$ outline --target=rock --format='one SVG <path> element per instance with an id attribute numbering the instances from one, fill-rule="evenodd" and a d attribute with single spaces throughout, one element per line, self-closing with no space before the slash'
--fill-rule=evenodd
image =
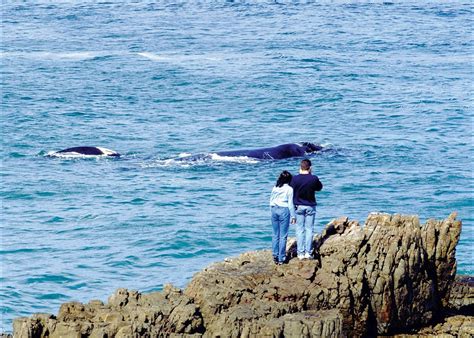
<path id="1" fill-rule="evenodd" d="M 422 239 L 422 230 L 416 217 L 394 215 L 393 217 L 376 215 L 370 215 L 367 220 L 365 229 L 367 241 L 362 244 L 358 257 L 359 264 L 366 260 L 365 275 L 368 289 L 372 290 L 369 296 L 370 303 L 368 311 L 374 314 L 377 327 L 377 333 L 384 334 L 407 327 L 413 327 L 429 323 L 433 317 L 433 313 L 441 309 L 432 295 L 438 295 L 435 289 L 436 281 L 435 276 L 430 275 L 428 262 L 425 257 L 425 250 Z"/>
<path id="2" fill-rule="evenodd" d="M 110 297 L 109 298 L 109 305 L 112 306 L 120 308 L 124 307 L 130 304 L 131 305 L 135 305 L 139 302 L 141 295 L 141 294 L 136 291 L 130 291 L 126 289 L 120 288 Z"/>
<path id="3" fill-rule="evenodd" d="M 457 276 L 451 288 L 449 297 L 448 308 L 454 313 L 459 313 L 469 315 L 474 315 L 474 277 L 464 276 Z"/>
<path id="4" fill-rule="evenodd" d="M 387 335 L 403 332 L 418 332 L 428 335 L 472 335 L 473 279 L 456 277 L 455 248 L 460 236 L 461 224 L 453 213 L 443 221 L 430 220 L 421 226 L 417 216 L 390 215 L 372 213 L 363 225 L 344 217 L 332 220 L 320 235 L 314 238 L 314 260 L 291 259 L 286 265 L 274 265 L 270 250 L 249 252 L 210 266 L 195 275 L 186 289 L 182 290 L 166 284 L 163 291 L 146 294 L 119 288 L 105 304 L 99 301 L 92 301 L 87 304 L 71 302 L 62 305 L 57 316 L 41 315 L 17 319 L 14 325 L 15 337 L 106 337 L 140 337 L 144 336 L 173 337 L 324 337 Z M 296 240 L 289 239 L 287 247 L 288 258 L 296 257 Z"/>
<path id="5" fill-rule="evenodd" d="M 48 329 L 49 320 L 55 318 L 51 315 L 43 314 L 34 314 L 31 318 L 25 317 L 21 317 L 14 320 L 13 324 L 14 336 L 17 337 L 43 337 Z"/>
<path id="6" fill-rule="evenodd" d="M 457 337 L 464 338 L 470 338 L 474 337 L 474 318 L 471 314 L 471 316 L 456 315 L 447 317 L 441 322 L 435 325 L 424 328 L 419 331 L 415 334 L 402 334 L 393 336 L 391 337 L 401 338 L 428 337 L 438 337 L 453 338 Z"/>
<path id="7" fill-rule="evenodd" d="M 447 306 L 449 299 L 449 291 L 456 272 L 455 247 L 459 241 L 461 225 L 461 222 L 456 220 L 457 213 L 452 213 L 445 221 L 439 221 L 431 219 L 426 222 L 422 236 L 425 249 L 430 265 L 430 271 L 436 273 L 437 289 L 437 293 L 443 306 Z M 454 230 L 459 228 L 459 231 Z"/>
<path id="8" fill-rule="evenodd" d="M 432 328 L 425 329 L 418 332 L 421 334 L 432 334 L 433 336 L 448 335 L 455 337 L 474 337 L 474 318 L 471 316 L 461 316 L 454 316 L 448 317 L 442 322 L 436 325 Z"/>

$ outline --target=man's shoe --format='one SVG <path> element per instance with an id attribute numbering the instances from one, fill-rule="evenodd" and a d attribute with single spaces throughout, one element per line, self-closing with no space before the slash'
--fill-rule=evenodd
<path id="1" fill-rule="evenodd" d="M 309 253 L 305 253 L 304 256 L 305 259 L 312 259 L 313 258 L 311 254 Z"/>
<path id="2" fill-rule="evenodd" d="M 303 260 L 305 257 L 306 256 L 302 254 L 298 254 L 300 255 L 297 255 L 297 257 L 299 260 Z"/>
<path id="3" fill-rule="evenodd" d="M 274 256 L 273 258 L 273 262 L 276 264 L 278 264 L 278 257 Z"/>

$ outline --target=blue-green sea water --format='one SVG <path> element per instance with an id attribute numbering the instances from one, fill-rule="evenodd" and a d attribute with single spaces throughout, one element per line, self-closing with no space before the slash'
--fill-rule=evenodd
<path id="1" fill-rule="evenodd" d="M 417 2 L 348 1 L 296 2 L 150 2 L 2 1 L 1 55 L 1 228 L 0 331 L 11 331 L 12 318 L 39 312 L 56 312 L 63 301 L 105 299 L 119 286 L 146 292 L 160 290 L 165 282 L 184 287 L 195 273 L 211 263 L 249 250 L 270 248 L 271 232 L 267 203 L 272 186 L 281 170 L 297 171 L 299 160 L 263 161 L 215 158 L 191 163 L 169 160 L 180 155 L 272 146 L 284 143 L 307 141 L 323 144 L 332 150 L 312 157 L 314 170 L 324 184 L 319 200 L 316 228 L 319 232 L 330 219 L 343 215 L 363 222 L 371 211 L 419 215 L 422 222 L 429 218 L 444 218 L 456 210 L 464 225 L 457 251 L 458 273 L 473 274 L 473 73 L 473 6 L 471 1 Z M 45 158 L 47 152 L 80 145 L 104 146 L 124 154 L 120 160 Z"/>

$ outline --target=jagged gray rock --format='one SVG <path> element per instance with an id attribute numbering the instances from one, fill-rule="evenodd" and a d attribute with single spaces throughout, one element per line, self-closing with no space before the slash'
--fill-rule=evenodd
<path id="1" fill-rule="evenodd" d="M 370 214 L 364 226 L 343 216 L 329 223 L 321 235 L 315 237 L 315 260 L 296 260 L 296 242 L 289 239 L 287 251 L 291 259 L 287 265 L 274 265 L 269 250 L 249 252 L 213 265 L 196 274 L 184 291 L 168 285 L 160 292 L 144 294 L 119 288 L 111 297 L 106 305 L 97 300 L 84 304 L 73 302 L 63 304 L 57 316 L 40 315 L 14 320 L 15 337 L 112 337 L 321 337 L 360 336 L 409 332 L 439 320 L 441 326 L 435 332 L 457 329 L 451 323 L 472 323 L 472 312 L 467 317 L 437 318 L 445 311 L 470 310 L 473 305 L 473 285 L 459 280 L 454 282 L 456 269 L 455 250 L 461 231 L 461 224 L 454 213 L 443 221 L 429 220 L 421 227 L 417 216 Z"/>

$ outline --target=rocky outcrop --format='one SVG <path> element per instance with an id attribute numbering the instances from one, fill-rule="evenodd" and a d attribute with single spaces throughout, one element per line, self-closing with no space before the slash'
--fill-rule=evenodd
<path id="1" fill-rule="evenodd" d="M 184 295 L 180 289 L 167 285 L 162 292 L 144 294 L 119 288 L 109 299 L 107 305 L 100 301 L 94 300 L 86 304 L 75 302 L 66 303 L 61 306 L 57 317 L 46 314 L 36 314 L 30 318 L 15 320 L 14 325 L 14 337 L 21 337 L 126 337 L 161 336 L 171 332 L 188 333 L 203 331 L 202 317 L 193 301 Z"/>
<path id="2" fill-rule="evenodd" d="M 274 265 L 269 251 L 249 252 L 213 265 L 196 274 L 184 291 L 167 285 L 162 292 L 144 294 L 119 288 L 106 304 L 94 300 L 86 304 L 73 302 L 62 305 L 57 316 L 41 314 L 14 320 L 15 337 L 265 337 L 326 337 L 409 334 L 424 327 L 427 335 L 437 332 L 449 332 L 464 330 L 468 333 L 472 327 L 473 285 L 467 280 L 455 279 L 456 266 L 455 249 L 461 230 L 461 224 L 454 213 L 443 221 L 430 220 L 421 226 L 417 216 L 370 214 L 364 226 L 345 217 L 334 220 L 328 224 L 322 234 L 314 238 L 315 260 L 296 260 L 296 244 L 293 239 L 288 242 L 289 264 Z M 465 316 L 455 316 L 459 312 Z"/>

